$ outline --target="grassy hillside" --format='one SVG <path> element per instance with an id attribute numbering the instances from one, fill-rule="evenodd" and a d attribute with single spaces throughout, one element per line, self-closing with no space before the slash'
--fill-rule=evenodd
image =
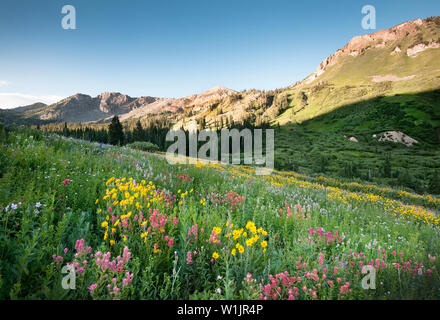
<path id="1" fill-rule="evenodd" d="M 190 121 L 197 121 L 200 126 L 219 129 L 236 124 L 245 124 L 250 127 L 270 123 L 276 130 L 276 168 L 295 171 L 309 175 L 326 175 L 349 179 L 355 179 L 387 185 L 407 187 L 420 193 L 440 191 L 432 186 L 436 171 L 440 169 L 439 155 L 440 145 L 440 48 L 435 47 L 440 44 L 440 17 L 426 19 L 417 23 L 409 22 L 383 32 L 388 32 L 393 40 L 384 41 L 379 37 L 354 51 L 341 54 L 339 49 L 320 75 L 312 81 L 303 81 L 287 88 L 269 91 L 251 90 L 236 92 L 223 88 L 215 88 L 201 95 L 196 99 L 190 98 L 176 99 L 173 106 L 182 112 L 162 112 L 145 116 L 145 112 L 133 112 L 141 117 L 143 125 L 158 123 L 172 124 L 174 128 L 186 128 Z M 0 121 L 28 123 L 42 122 L 35 118 L 54 107 L 35 106 L 19 110 L 0 112 Z M 400 131 L 419 141 L 419 145 L 409 148 L 402 145 L 378 142 L 371 136 L 386 131 Z M 138 117 L 124 118 L 124 125 L 135 127 Z M 416 54 L 409 51 L 419 45 L 425 48 Z M 349 137 L 355 137 L 360 143 L 348 142 Z M 397 36 L 398 31 L 406 28 L 410 31 Z M 77 110 L 87 109 L 79 102 Z M 151 141 L 161 146 L 166 144 L 156 141 Z M 212 94 L 224 91 L 228 94 Z M 57 108 L 65 108 L 61 103 Z"/>
<path id="2" fill-rule="evenodd" d="M 61 139 L 54 135 L 46 136 L 37 131 L 21 130 L 4 132 L 1 136 L 0 181 L 0 299 L 30 298 L 35 299 L 337 299 L 439 299 L 440 246 L 438 213 L 416 205 L 421 197 L 410 193 L 400 200 L 373 194 L 375 186 L 361 185 L 327 185 L 322 181 L 318 183 L 293 173 L 277 172 L 270 176 L 255 177 L 253 168 L 217 165 L 169 165 L 163 159 L 125 148 L 113 147 L 103 149 L 100 145 Z M 76 290 L 63 290 L 61 267 L 71 262 L 77 271 Z M 376 290 L 362 289 L 362 266 L 371 264 L 377 271 Z M 424 197 L 427 204 L 438 203 L 440 198 Z"/>
<path id="3" fill-rule="evenodd" d="M 337 109 L 343 106 L 366 100 L 370 100 L 382 96 L 393 96 L 397 94 L 412 94 L 440 89 L 440 49 L 433 49 L 423 52 L 415 58 L 411 58 L 402 53 L 402 57 L 391 56 L 383 61 L 378 61 L 374 59 L 376 51 L 384 49 L 370 49 L 363 55 L 359 57 L 347 57 L 348 62 L 344 61 L 339 65 L 331 67 L 313 84 L 294 89 L 288 89 L 283 93 L 289 101 L 289 108 L 276 119 L 277 123 L 284 124 L 290 122 L 302 122 Z M 392 75 L 402 78 L 416 76 L 409 80 L 395 81 L 371 82 L 372 76 L 385 76 Z M 301 101 L 303 94 L 306 98 L 306 102 Z M 383 51 L 378 57 L 384 57 Z"/>
<path id="4" fill-rule="evenodd" d="M 336 177 L 349 181 L 357 181 L 372 182 L 386 186 L 397 186 L 421 193 L 429 193 L 440 194 L 440 184 L 436 175 L 440 175 L 440 110 L 440 90 L 409 94 L 398 94 L 391 96 L 383 96 L 342 106 L 332 111 L 303 122 L 281 126 L 275 125 L 275 168 L 281 170 L 289 170 L 315 177 L 321 175 Z M 69 131 L 64 130 L 63 125 L 47 125 L 41 129 L 79 138 L 107 143 L 106 125 L 93 125 L 94 130 L 78 131 L 80 126 L 71 126 Z M 146 129 L 140 134 L 136 131 L 137 124 L 133 123 L 130 130 L 127 126 L 124 140 L 128 143 L 138 140 L 150 141 L 158 145 L 161 151 L 166 151 L 165 135 L 168 129 L 165 125 L 159 133 L 156 128 Z M 400 143 L 380 142 L 377 136 L 386 131 L 401 131 L 420 142 L 410 147 Z M 349 141 L 353 136 L 358 142 Z"/>
<path id="5" fill-rule="evenodd" d="M 384 184 L 407 186 L 421 192 L 427 192 L 429 182 L 436 170 L 440 170 L 440 90 L 414 94 L 401 94 L 393 96 L 384 96 L 348 105 L 299 124 L 292 124 L 280 127 L 276 134 L 275 142 L 277 167 L 311 174 L 323 174 L 351 178 L 358 178 Z M 372 135 L 390 130 L 401 131 L 417 139 L 420 143 L 411 147 L 390 142 L 378 142 Z M 391 170 L 391 176 L 386 177 L 383 173 L 383 167 L 388 156 L 390 158 Z M 349 141 L 349 137 L 355 137 L 359 143 Z"/>
<path id="6" fill-rule="evenodd" d="M 383 41 L 379 39 L 354 52 L 337 55 L 318 77 L 309 83 L 305 81 L 300 82 L 282 91 L 279 95 L 285 97 L 288 102 L 287 108 L 275 119 L 274 123 L 284 124 L 291 123 L 300 123 L 344 106 L 384 96 L 393 96 L 397 94 L 410 94 L 436 90 L 440 89 L 440 48 L 426 49 L 415 55 L 409 55 L 407 50 L 413 48 L 417 45 L 426 46 L 440 43 L 440 17 L 431 19 L 426 19 L 418 28 L 417 32 L 395 40 Z"/>

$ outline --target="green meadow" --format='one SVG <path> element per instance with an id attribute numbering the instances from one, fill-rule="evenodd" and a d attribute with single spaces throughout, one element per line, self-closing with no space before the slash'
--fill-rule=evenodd
<path id="1" fill-rule="evenodd" d="M 35 130 L 3 127 L 0 131 L 0 299 L 322 299 L 438 299 L 440 295 L 439 198 L 375 184 L 308 175 L 304 173 L 274 171 L 271 176 L 257 176 L 253 167 L 216 164 L 169 164 L 162 157 L 125 147 L 116 147 L 65 138 Z M 337 148 L 344 148 L 336 160 L 344 161 L 359 155 L 371 156 L 371 164 L 375 158 L 374 145 L 361 142 L 347 149 L 348 142 L 330 140 L 324 133 L 334 129 L 331 123 L 322 126 L 322 139 L 310 148 L 325 147 L 329 154 Z M 390 146 L 393 169 L 397 163 L 421 158 L 422 149 Z M 312 134 L 306 125 L 302 128 L 282 128 L 280 141 L 294 138 L 304 143 Z M 325 170 L 337 170 L 338 162 L 330 162 Z M 307 164 L 293 163 L 292 167 L 307 168 Z M 292 152 L 306 152 L 299 148 L 292 148 Z M 365 175 L 366 166 L 358 170 Z M 75 289 L 71 289 L 73 275 Z"/>

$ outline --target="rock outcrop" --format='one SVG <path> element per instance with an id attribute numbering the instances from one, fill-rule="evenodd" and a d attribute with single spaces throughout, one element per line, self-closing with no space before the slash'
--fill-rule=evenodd
<path id="1" fill-rule="evenodd" d="M 351 137 L 350 136 L 349 141 L 357 143 L 359 142 L 357 138 L 353 137 Z"/>
<path id="2" fill-rule="evenodd" d="M 76 94 L 49 106 L 39 115 L 39 119 L 44 120 L 48 120 L 72 122 L 89 122 L 106 120 L 115 115 L 119 115 L 122 121 L 129 118 L 137 118 L 151 114 L 172 113 L 180 113 L 186 111 L 191 112 L 195 112 L 235 93 L 235 91 L 222 87 L 218 86 L 202 93 L 189 96 L 182 98 L 160 98 L 147 96 L 136 98 L 116 92 L 105 92 L 93 98 L 87 95 L 81 94 Z"/>
<path id="3" fill-rule="evenodd" d="M 422 52 L 429 49 L 433 49 L 440 48 L 440 43 L 434 42 L 432 42 L 428 44 L 422 43 L 418 44 L 412 47 L 407 49 L 407 55 L 414 58 L 415 57 Z"/>
<path id="4" fill-rule="evenodd" d="M 343 56 L 349 56 L 356 57 L 369 48 L 385 48 L 387 42 L 401 39 L 416 34 L 420 32 L 420 26 L 424 24 L 428 20 L 415 19 L 415 20 L 402 23 L 389 29 L 379 31 L 375 33 L 354 37 L 346 46 L 338 50 L 332 55 L 326 58 L 310 76 L 305 79 L 302 83 L 307 84 L 311 83 L 325 72 L 329 67 L 333 65 Z M 408 49 L 408 56 L 414 56 L 423 51 L 430 48 L 436 48 L 440 47 L 438 43 L 434 42 L 428 45 L 418 44 L 414 48 Z M 391 54 L 398 54 L 402 49 L 397 46 Z"/>
<path id="5" fill-rule="evenodd" d="M 379 139 L 377 140 L 381 142 L 388 141 L 396 143 L 401 143 L 409 147 L 413 146 L 414 144 L 418 144 L 419 142 L 411 137 L 407 135 L 402 132 L 396 131 L 388 131 L 372 136 Z"/>

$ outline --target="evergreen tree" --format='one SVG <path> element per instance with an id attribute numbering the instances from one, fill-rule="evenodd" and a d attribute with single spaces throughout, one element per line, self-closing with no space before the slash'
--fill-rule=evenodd
<path id="1" fill-rule="evenodd" d="M 203 116 L 200 121 L 199 126 L 199 131 L 204 130 L 206 126 L 206 120 L 204 116 Z"/>
<path id="2" fill-rule="evenodd" d="M 229 118 L 229 122 L 230 128 L 233 128 L 234 126 L 234 121 L 232 115 L 230 115 Z"/>
<path id="3" fill-rule="evenodd" d="M 124 141 L 124 136 L 122 124 L 120 122 L 118 116 L 114 116 L 109 126 L 109 143 L 113 145 L 122 145 Z"/>
<path id="4" fill-rule="evenodd" d="M 429 193 L 433 194 L 438 195 L 440 194 L 440 178 L 438 174 L 438 173 L 437 169 L 432 175 L 428 186 Z"/>
<path id="5" fill-rule="evenodd" d="M 143 141 L 144 139 L 144 130 L 141 123 L 140 119 L 139 119 L 136 124 L 133 135 L 134 141 Z"/>
<path id="6" fill-rule="evenodd" d="M 342 173 L 344 177 L 350 178 L 354 178 L 359 176 L 358 169 L 356 165 L 351 161 L 347 162 L 345 162 L 345 165 Z"/>
<path id="7" fill-rule="evenodd" d="M 414 189 L 417 187 L 417 183 L 414 178 L 407 169 L 405 169 L 399 172 L 398 180 L 397 181 L 398 185 Z"/>
<path id="8" fill-rule="evenodd" d="M 387 178 L 391 178 L 391 163 L 390 158 L 388 155 L 385 159 L 384 165 L 383 168 L 383 177 Z"/>
<path id="9" fill-rule="evenodd" d="M 67 122 L 64 122 L 63 134 L 64 136 L 68 136 L 68 131 Z"/>

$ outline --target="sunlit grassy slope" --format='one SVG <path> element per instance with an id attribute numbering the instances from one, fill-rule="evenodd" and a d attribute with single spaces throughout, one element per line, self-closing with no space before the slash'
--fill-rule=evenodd
<path id="1" fill-rule="evenodd" d="M 343 55 L 338 58 L 337 63 L 327 68 L 325 72 L 311 83 L 296 85 L 282 93 L 288 96 L 291 107 L 276 120 L 281 124 L 291 121 L 296 122 L 301 122 L 331 111 L 345 105 L 364 100 L 368 100 L 382 95 L 391 96 L 397 94 L 415 93 L 439 89 L 440 85 L 440 49 L 428 49 L 415 56 L 409 56 L 406 50 L 417 44 L 423 44 L 438 43 L 440 39 L 440 27 L 437 20 L 421 25 L 418 33 L 396 40 L 387 42 L 381 47 L 368 47 L 362 50 L 357 56 Z M 374 77 L 391 75 L 401 79 L 410 78 L 399 81 L 392 81 L 374 82 Z M 306 106 L 301 101 L 301 92 L 306 94 L 307 98 Z M 400 48 L 400 52 L 392 53 L 396 48 Z"/>

